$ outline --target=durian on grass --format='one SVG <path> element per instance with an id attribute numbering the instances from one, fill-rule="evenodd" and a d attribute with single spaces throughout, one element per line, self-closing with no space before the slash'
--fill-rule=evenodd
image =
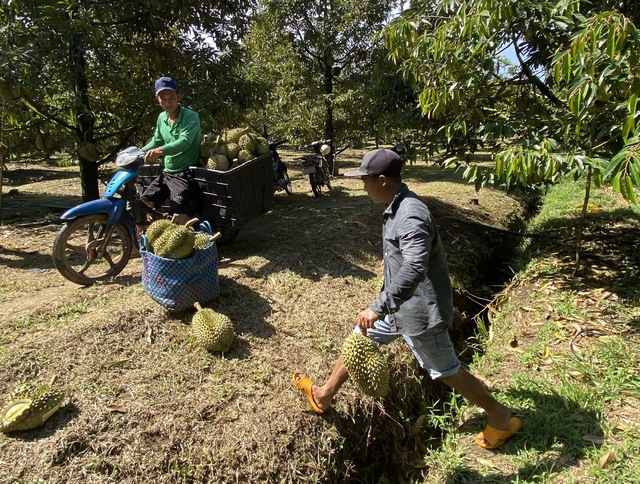
<path id="1" fill-rule="evenodd" d="M 225 315 L 208 308 L 203 308 L 197 301 L 194 305 L 197 310 L 192 319 L 191 326 L 192 333 L 198 345 L 211 352 L 227 352 L 231 347 L 235 336 L 233 326 L 230 319 Z"/>
<path id="2" fill-rule="evenodd" d="M 0 432 L 8 432 L 31 429 L 41 425 L 54 413 L 58 410 L 61 405 L 64 395 L 63 390 L 53 386 L 53 381 L 49 384 L 30 382 L 20 384 L 12 393 L 9 400 L 0 411 Z"/>
<path id="3" fill-rule="evenodd" d="M 389 373 L 388 362 L 374 341 L 366 336 L 358 333 L 353 333 L 347 337 L 343 343 L 341 351 L 341 356 L 349 376 L 365 394 L 374 397 L 383 397 L 388 393 L 389 385 Z"/>

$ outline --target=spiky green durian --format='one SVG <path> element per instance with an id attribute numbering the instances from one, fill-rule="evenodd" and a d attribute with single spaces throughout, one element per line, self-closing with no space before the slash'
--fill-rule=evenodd
<path id="1" fill-rule="evenodd" d="M 366 395 L 377 397 L 386 396 L 389 386 L 389 373 L 388 364 L 385 358 L 374 341 L 367 337 L 361 334 L 353 333 L 346 338 L 343 344 L 341 352 L 341 357 L 349 375 Z"/>
<path id="2" fill-rule="evenodd" d="M 240 147 L 237 143 L 232 142 L 228 142 L 226 145 L 227 149 L 227 157 L 231 160 L 232 160 L 237 157 L 239 152 L 241 148 Z"/>
<path id="3" fill-rule="evenodd" d="M 64 394 L 62 390 L 53 386 L 53 384 L 40 384 L 32 382 L 28 382 L 20 385 L 13 391 L 9 402 L 4 406 L 0 412 L 0 432 L 7 432 L 31 429 L 42 425 L 61 405 Z"/>
<path id="4" fill-rule="evenodd" d="M 153 247 L 154 243 L 157 239 L 167 228 L 171 227 L 172 224 L 176 218 L 175 214 L 172 220 L 164 219 L 159 219 L 151 223 L 147 229 L 146 228 L 145 234 L 149 243 Z"/>
<path id="5" fill-rule="evenodd" d="M 227 316 L 208 308 L 203 309 L 197 301 L 194 305 L 197 310 L 192 319 L 192 332 L 198 344 L 208 351 L 216 351 L 225 352 L 229 350 L 234 340 L 234 331 L 233 326 L 230 320 Z"/>
<path id="6" fill-rule="evenodd" d="M 197 250 L 201 250 L 207 247 L 208 247 L 212 240 L 211 236 L 201 232 L 195 234 L 194 249 Z"/>
<path id="7" fill-rule="evenodd" d="M 219 154 L 212 154 L 209 158 L 207 162 L 207 168 L 212 170 L 223 171 L 228 171 L 230 163 L 228 159 L 225 155 Z"/>
<path id="8" fill-rule="evenodd" d="M 254 156 L 250 151 L 243 149 L 238 153 L 237 159 L 239 164 L 242 164 L 254 158 Z"/>
<path id="9" fill-rule="evenodd" d="M 243 127 L 233 128 L 225 131 L 223 137 L 226 142 L 238 143 L 239 139 L 248 132 L 249 132 L 249 128 Z"/>
<path id="10" fill-rule="evenodd" d="M 269 143 L 264 137 L 260 136 L 255 136 L 255 149 L 254 154 L 258 155 L 262 155 L 265 154 L 269 152 Z"/>
<path id="11" fill-rule="evenodd" d="M 154 253 L 160 257 L 176 259 L 186 258 L 190 256 L 193 250 L 195 241 L 195 231 L 190 227 L 196 223 L 199 219 L 192 219 L 185 226 L 173 224 L 165 229 L 158 237 L 152 247 Z"/>
<path id="12" fill-rule="evenodd" d="M 256 144 L 253 136 L 251 133 L 246 133 L 239 138 L 238 144 L 241 148 L 241 150 L 245 150 L 251 152 L 249 153 L 254 153 L 256 149 Z"/>

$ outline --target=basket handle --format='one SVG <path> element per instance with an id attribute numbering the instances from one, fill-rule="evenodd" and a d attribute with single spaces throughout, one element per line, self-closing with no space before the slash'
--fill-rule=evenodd
<path id="1" fill-rule="evenodd" d="M 150 250 L 148 239 L 145 234 L 141 234 L 140 237 L 140 249 L 145 251 L 149 252 Z"/>

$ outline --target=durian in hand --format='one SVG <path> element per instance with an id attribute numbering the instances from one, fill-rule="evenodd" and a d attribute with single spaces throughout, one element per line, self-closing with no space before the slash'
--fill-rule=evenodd
<path id="1" fill-rule="evenodd" d="M 389 387 L 389 372 L 387 360 L 381 352 L 375 342 L 366 336 L 357 333 L 353 333 L 346 338 L 341 349 L 341 357 L 349 375 L 365 394 L 374 397 L 381 397 L 387 394 Z"/>
<path id="2" fill-rule="evenodd" d="M 191 328 L 197 343 L 208 351 L 215 352 L 225 352 L 229 350 L 234 340 L 234 331 L 233 326 L 230 320 L 227 316 L 208 308 L 203 309 L 197 301 L 194 305 L 197 310 L 192 319 Z"/>
<path id="3" fill-rule="evenodd" d="M 58 410 L 61 405 L 64 395 L 60 389 L 53 386 L 53 382 L 48 384 L 28 382 L 20 385 L 12 392 L 9 402 L 4 406 L 0 412 L 0 432 L 7 432 L 32 429 L 41 425 L 54 413 Z"/>

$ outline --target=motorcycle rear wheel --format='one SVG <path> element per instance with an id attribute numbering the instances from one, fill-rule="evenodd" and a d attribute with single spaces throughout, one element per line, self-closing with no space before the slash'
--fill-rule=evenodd
<path id="1" fill-rule="evenodd" d="M 96 214 L 78 218 L 66 223 L 58 233 L 54 241 L 52 254 L 55 267 L 66 279 L 80 285 L 88 285 L 114 277 L 122 271 L 128 262 L 131 254 L 132 246 L 132 240 L 127 228 L 121 224 L 112 225 L 112 230 L 109 234 L 106 215 Z M 105 248 L 102 254 L 97 253 L 101 248 Z"/>

